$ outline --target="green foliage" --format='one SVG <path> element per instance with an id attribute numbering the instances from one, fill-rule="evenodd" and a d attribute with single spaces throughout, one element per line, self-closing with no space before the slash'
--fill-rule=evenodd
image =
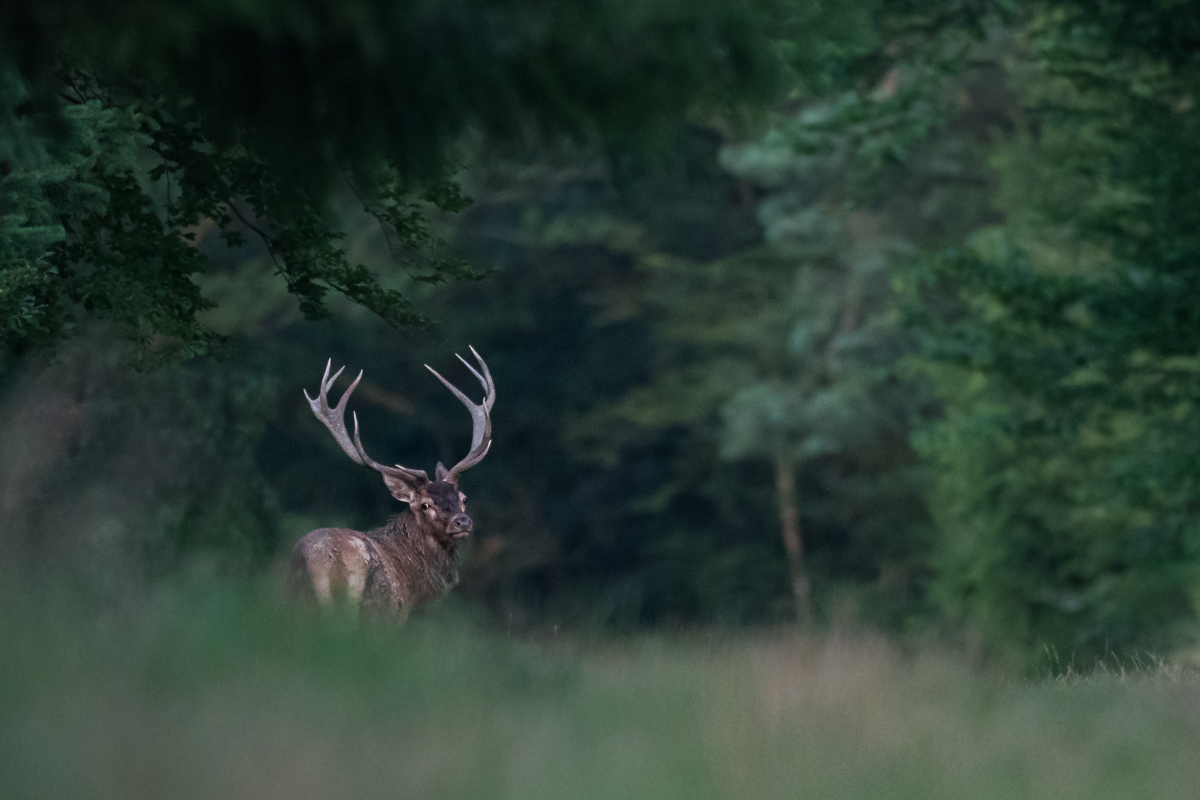
<path id="1" fill-rule="evenodd" d="M 7 159 L 1 211 L 10 246 L 0 262 L 0 302 L 7 345 L 46 346 L 74 332 L 78 308 L 113 322 L 148 365 L 217 351 L 222 339 L 201 321 L 214 302 L 203 296 L 195 280 L 211 267 L 198 238 L 211 225 L 234 248 L 256 234 L 308 319 L 327 317 L 326 295 L 331 291 L 365 307 L 395 327 L 429 327 L 430 320 L 414 306 L 403 284 L 480 277 L 465 261 L 443 255 L 442 242 L 429 231 L 428 212 L 458 212 L 468 202 L 455 181 L 454 146 L 471 130 L 504 140 L 535 132 L 627 143 L 668 133 L 687 114 L 769 99 L 778 87 L 779 63 L 770 45 L 781 4 L 587 2 L 535 7 L 509 2 L 411 4 L 362 0 L 295 4 L 230 2 L 123 2 L 99 15 L 86 3 L 66 2 L 0 11 L 5 125 L 25 143 L 20 156 Z M 330 194 L 348 187 L 377 221 L 406 274 L 397 284 L 350 260 L 341 242 L 345 228 L 331 217 Z"/>
<path id="2" fill-rule="evenodd" d="M 371 305 L 357 264 L 398 246 L 413 274 L 396 281 L 383 274 L 380 291 L 403 290 L 374 301 L 402 321 L 424 321 L 428 308 L 452 342 L 471 342 L 508 378 L 488 470 L 471 474 L 480 519 L 499 520 L 468 561 L 466 589 L 507 619 L 597 620 L 616 625 L 776 619 L 788 611 L 770 462 L 779 448 L 800 463 L 804 523 L 817 580 L 832 613 L 848 594 L 866 617 L 901 623 L 920 604 L 925 520 L 904 433 L 917 398 L 893 370 L 904 336 L 894 326 L 883 253 L 897 242 L 861 224 L 876 217 L 846 209 L 857 161 L 838 154 L 895 133 L 871 172 L 894 165 L 946 107 L 940 82 L 922 94 L 928 69 L 901 84 L 904 99 L 881 98 L 879 52 L 898 25 L 919 27 L 930 20 L 873 6 L 581 4 L 542 10 L 535 31 L 521 9 L 432 4 L 413 16 L 375 16 L 373 4 L 343 4 L 321 20 L 348 49 L 331 53 L 306 16 L 320 5 L 269 21 L 211 4 L 204 15 L 167 3 L 152 12 L 164 24 L 125 31 L 120 23 L 56 21 L 46 29 L 69 43 L 79 106 L 138 115 L 132 173 L 145 193 L 130 202 L 163 218 L 161 249 L 183 252 L 193 232 L 198 249 L 195 308 L 218 299 L 223 306 L 191 317 L 183 335 L 231 334 L 235 343 L 261 350 L 263 372 L 285 384 L 265 430 L 242 432 L 245 452 L 236 470 L 163 493 L 151 529 L 168 552 L 193 552 L 224 541 L 230 552 L 259 553 L 281 539 L 279 511 L 377 525 L 391 508 L 368 477 L 359 478 L 294 401 L 317 352 L 381 376 L 360 396 L 372 446 L 404 453 L 444 453 L 461 436 L 461 419 L 429 410 L 442 398 L 396 363 L 418 362 L 351 310 L 348 324 L 315 329 L 298 324 L 267 272 L 279 271 L 309 316 L 320 316 L 335 290 Z M 479 202 L 454 233 L 473 263 L 500 263 L 489 286 L 439 287 L 421 284 L 461 273 L 447 259 L 423 271 L 446 227 L 434 233 L 421 214 L 431 203 L 450 211 L 462 200 L 444 171 L 445 146 L 468 122 L 495 140 L 508 128 L 595 135 L 609 146 L 611 174 L 591 155 L 544 164 L 526 157 L 496 186 L 470 186 Z M 687 111 L 708 122 L 776 89 L 780 56 L 795 69 L 806 117 L 734 157 L 710 127 L 677 136 L 671 125 Z M 516 31 L 498 53 L 492 34 L 476 47 L 410 64 L 402 46 L 372 57 L 366 44 L 417 37 L 422 48 L 442 47 L 452 31 Z M 235 76 L 222 72 L 250 52 L 266 58 L 283 45 L 303 68 L 284 75 L 255 67 Z M 109 258 L 108 284 L 119 285 L 120 269 L 139 263 L 106 253 L 110 237 L 102 224 L 85 255 Z M 329 186 L 349 185 L 359 211 L 335 220 L 322 211 Z M 260 413 L 220 405 L 198 411 L 193 423 L 229 431 L 226 414 Z M 514 63 L 545 82 L 519 83 L 506 95 L 495 87 Z M 419 409 L 420 419 L 397 425 L 380 408 Z M 187 354 L 152 332 L 147 340 L 161 355 Z M 885 108 L 896 121 L 871 128 L 865 109 Z M 218 236 L 249 243 L 231 255 L 212 247 Z M 32 105 L 22 119 L 57 119 Z M 236 53 L 217 43 L 213 30 L 237 43 Z M 207 452 L 197 463 L 219 464 L 223 451 Z M 399 58 L 408 72 L 399 87 L 393 71 Z"/>
<path id="3" fill-rule="evenodd" d="M 1197 86 L 1193 65 L 1166 45 L 1105 28 L 1112 15 L 1034 14 L 1024 35 L 1041 62 L 1033 64 L 1014 51 L 1010 68 L 1025 125 L 996 149 L 997 199 L 1006 223 L 977 233 L 967 249 L 933 259 L 909 278 L 909 312 L 925 336 L 925 369 L 937 385 L 947 413 L 923 435 L 921 445 L 936 471 L 941 536 L 938 588 L 949 611 L 981 628 L 998 648 L 1019 654 L 1029 663 L 1090 659 L 1139 647 L 1164 649 L 1193 636 L 1197 571 L 1196 450 L 1200 321 L 1191 298 L 1197 288 L 1198 122 L 1189 98 Z"/>
<path id="4" fill-rule="evenodd" d="M 643 553 L 659 576 L 674 575 L 683 563 L 715 561 L 761 571 L 760 583 L 774 582 L 774 607 L 787 614 L 787 581 L 773 471 L 780 457 L 800 466 L 800 513 L 825 613 L 858 601 L 857 613 L 897 625 L 919 607 L 924 519 L 905 436 L 909 417 L 921 396 L 897 376 L 894 366 L 905 336 L 896 326 L 884 265 L 895 240 L 874 229 L 872 214 L 844 212 L 833 198 L 828 161 L 757 145 L 721 149 L 720 159 L 736 172 L 717 171 L 704 137 L 681 141 L 679 173 L 652 170 L 624 187 L 630 199 L 611 210 L 570 207 L 543 224 L 556 245 L 570 244 L 595 260 L 597 231 L 623 263 L 621 279 L 604 281 L 588 294 L 599 306 L 601 324 L 645 330 L 644 349 L 623 352 L 624 360 L 639 359 L 639 375 L 614 396 L 596 399 L 567 430 L 569 446 L 619 474 L 647 462 L 633 496 L 621 499 L 633 521 L 641 516 L 675 555 Z M 681 186 L 688 186 L 688 220 L 658 211 Z M 677 593 L 724 585 L 711 577 L 673 582 Z M 761 221 L 773 243 L 768 249 L 752 231 Z M 888 612 L 877 614 L 876 590 L 888 595 Z M 744 584 L 722 602 L 736 608 Z M 761 203 L 747 202 L 756 190 L 765 195 Z"/>
<path id="5" fill-rule="evenodd" d="M 786 599 L 783 566 L 771 528 L 760 527 L 773 516 L 769 500 L 755 507 L 750 494 L 740 511 L 722 481 L 707 418 L 684 419 L 709 383 L 680 381 L 671 407 L 663 397 L 643 404 L 634 399 L 660 364 L 648 340 L 663 314 L 641 300 L 650 260 L 674 264 L 684 276 L 694 261 L 737 250 L 758 238 L 751 208 L 737 203 L 731 179 L 718 168 L 713 132 L 695 128 L 678 139 L 674 157 L 652 160 L 623 157 L 615 187 L 601 162 L 578 153 L 554 153 L 547 159 L 501 162 L 477 175 L 470 191 L 478 200 L 457 232 L 463 247 L 504 258 L 487 287 L 463 287 L 454 304 L 472 312 L 446 323 L 447 334 L 503 354 L 503 368 L 511 377 L 508 408 L 496 410 L 493 475 L 471 498 L 495 518 L 507 520 L 496 544 L 479 543 L 485 553 L 469 578 L 494 607 L 514 609 L 518 619 L 601 622 L 618 627 L 646 624 L 730 623 L 776 617 Z M 669 419 L 641 435 L 629 426 L 600 430 L 596 417 L 614 402 Z M 741 475 L 729 483 L 746 487 L 751 476 Z"/>
<path id="6" fill-rule="evenodd" d="M 605 133 L 620 139 L 674 126 L 679 116 L 695 107 L 767 99 L 778 88 L 779 66 L 770 44 L 804 28 L 794 11 L 820 4 L 759 1 L 743 3 L 607 0 L 536 5 L 510 0 L 410 3 L 391 0 L 319 0 L 311 3 L 172 0 L 152 3 L 124 0 L 98 14 L 90 3 L 68 0 L 49 6 L 11 7 L 0 18 L 12 57 L 36 78 L 59 58 L 74 58 L 156 95 L 163 94 L 194 99 L 214 140 L 224 144 L 248 135 L 248 148 L 281 168 L 299 167 L 316 183 L 326 182 L 346 167 L 387 153 L 400 161 L 401 172 L 421 174 L 440 163 L 444 147 L 475 124 L 491 135 L 508 138 L 534 125 L 546 132 Z"/>
<path id="7" fill-rule="evenodd" d="M 778 621 L 790 606 L 775 481 L 790 465 L 818 611 L 901 627 L 978 631 L 987 650 L 1037 671 L 1147 649 L 1162 652 L 1195 640 L 1200 537 L 1195 469 L 1200 447 L 1200 284 L 1200 74 L 1192 5 L 1085 0 L 901 3 L 466 2 L 119 2 L 104 12 L 67 0 L 0 9 L 5 81 L 0 88 L 0 334 L 7 346 L 5 445 L 22 456 L 4 466 L 0 529 L 29 540 L 87 542 L 84 552 L 136 550 L 138 563 L 174 568 L 197 553 L 223 564 L 265 564 L 313 522 L 375 526 L 393 509 L 375 479 L 350 466 L 297 399 L 328 356 L 367 370 L 356 401 L 372 452 L 450 461 L 467 436 L 461 410 L 414 366 L 442 363 L 450 346 L 396 342 L 391 328 L 440 326 L 445 342 L 478 347 L 501 382 L 492 455 L 466 478 L 480 527 L 461 592 L 512 626 L 597 621 L 613 626 Z M 142 366 L 228 348 L 229 365 L 194 365 L 155 382 L 120 387 L 95 315 L 137 344 Z M 29 352 L 87 330 L 91 357 L 60 351 L 83 377 L 37 394 Z M 159 435 L 173 462 L 149 475 L 129 468 Z M 123 404 L 137 407 L 149 430 L 127 437 Z"/>
<path id="8" fill-rule="evenodd" d="M 69 133 L 38 143 L 52 167 L 27 174 L 21 160 L 4 183 L 14 241 L 29 243 L 42 231 L 42 240 L 4 253 L 6 341 L 44 346 L 73 333 L 76 307 L 114 323 L 123 336 L 135 344 L 142 363 L 155 364 L 213 352 L 223 340 L 205 326 L 200 315 L 215 305 L 201 293 L 195 277 L 210 270 L 209 258 L 197 245 L 198 232 L 211 227 L 230 248 L 242 245 L 246 234 L 257 235 L 306 317 L 317 320 L 329 316 L 324 296 L 332 289 L 398 327 L 429 324 L 399 289 L 386 287 L 363 264 L 352 264 L 338 241 L 344 236 L 324 211 L 324 198 L 287 179 L 242 147 L 219 148 L 204 136 L 194 109 L 177 101 L 122 98 L 119 92 L 76 70 L 63 79 L 73 103 L 60 116 Z M 444 243 L 429 233 L 425 208 L 458 212 L 467 202 L 446 167 L 423 183 L 405 179 L 387 163 L 360 172 L 352 182 L 365 208 L 387 234 L 393 255 L 415 279 L 429 282 L 478 277 L 463 261 L 440 255 Z"/>

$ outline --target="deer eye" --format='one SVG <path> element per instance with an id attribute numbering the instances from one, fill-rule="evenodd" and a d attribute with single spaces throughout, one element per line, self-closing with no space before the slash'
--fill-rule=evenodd
<path id="1" fill-rule="evenodd" d="M 431 505 L 427 502 L 423 502 L 421 505 L 421 509 L 423 510 L 427 510 L 430 506 Z"/>

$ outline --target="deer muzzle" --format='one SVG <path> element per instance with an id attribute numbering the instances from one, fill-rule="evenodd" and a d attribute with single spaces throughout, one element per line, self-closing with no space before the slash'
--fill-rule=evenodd
<path id="1" fill-rule="evenodd" d="M 471 518 L 466 513 L 459 513 L 452 517 L 448 526 L 448 530 L 454 538 L 461 538 L 467 536 L 472 529 L 473 525 Z"/>

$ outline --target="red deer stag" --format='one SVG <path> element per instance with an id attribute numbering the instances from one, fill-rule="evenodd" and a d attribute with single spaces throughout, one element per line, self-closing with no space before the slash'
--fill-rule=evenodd
<path id="1" fill-rule="evenodd" d="M 318 528 L 300 539 L 293 550 L 289 580 L 295 591 L 314 595 L 320 604 L 328 605 L 343 592 L 350 603 L 364 611 L 398 614 L 404 619 L 413 609 L 448 592 L 459 580 L 457 542 L 472 530 L 472 521 L 464 509 L 465 496 L 457 488 L 458 475 L 483 460 L 491 445 L 490 413 L 495 400 L 495 386 L 484 360 L 471 348 L 480 368 L 477 372 L 464 358 L 457 356 L 485 388 L 483 403 L 475 404 L 433 369 L 425 365 L 470 411 L 473 422 L 472 446 L 465 458 L 448 470 L 439 462 L 432 482 L 424 471 L 399 466 L 388 467 L 371 460 L 362 447 L 356 413 L 353 439 L 347 433 L 343 414 L 348 400 L 362 378 L 362 372 L 331 409 L 326 394 L 345 367 L 330 376 L 331 360 L 327 365 L 316 400 L 304 393 L 314 414 L 329 429 L 344 452 L 357 463 L 379 472 L 393 497 L 409 506 L 381 528 L 363 532 L 340 528 Z"/>

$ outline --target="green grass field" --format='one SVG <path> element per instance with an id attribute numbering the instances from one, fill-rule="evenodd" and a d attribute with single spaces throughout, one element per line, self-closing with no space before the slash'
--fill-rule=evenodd
<path id="1" fill-rule="evenodd" d="M 356 627 L 344 620 L 306 617 L 281 609 L 270 586 L 252 590 L 205 586 L 164 592 L 134 612 L 95 614 L 71 605 L 8 599 L 0 618 L 0 798 L 179 798 L 688 798 L 1185 798 L 1200 795 L 1200 679 L 1173 668 L 1032 683 L 974 673 L 945 653 L 903 654 L 883 640 L 847 634 L 808 639 L 784 632 L 748 634 L 686 634 L 607 640 L 560 636 L 535 642 L 511 640 L 447 610 L 417 618 L 403 630 Z"/>

